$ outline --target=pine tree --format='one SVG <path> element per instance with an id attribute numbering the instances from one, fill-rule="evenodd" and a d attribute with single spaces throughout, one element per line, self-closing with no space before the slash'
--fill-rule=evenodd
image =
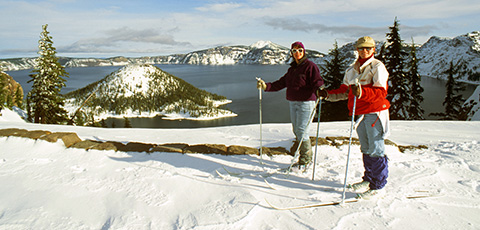
<path id="1" fill-rule="evenodd" d="M 14 98 L 17 107 L 21 109 L 23 109 L 23 94 L 18 88 L 15 94 L 15 100 Z"/>
<path id="2" fill-rule="evenodd" d="M 103 128 L 107 128 L 108 127 L 105 119 L 102 119 L 100 122 L 100 126 Z"/>
<path id="3" fill-rule="evenodd" d="M 381 47 L 379 52 L 377 52 L 378 54 L 374 57 L 383 63 L 385 63 L 385 57 L 386 43 L 383 43 Z"/>
<path id="4" fill-rule="evenodd" d="M 132 128 L 132 126 L 129 119 L 126 117 L 124 117 L 124 128 Z"/>
<path id="5" fill-rule="evenodd" d="M 410 100 L 409 95 L 410 90 L 408 86 L 408 82 L 404 70 L 404 59 L 407 55 L 406 51 L 403 48 L 399 32 L 399 24 L 397 18 L 395 18 L 394 25 L 390 29 L 390 33 L 387 33 L 387 42 L 388 44 L 385 49 L 385 58 L 384 63 L 389 73 L 389 86 L 387 99 L 391 102 L 390 113 L 390 117 L 393 119 L 405 119 L 409 116 L 406 105 L 408 105 Z"/>
<path id="6" fill-rule="evenodd" d="M 338 44 L 335 40 L 334 48 L 330 50 L 329 55 L 333 59 L 329 60 L 325 59 L 325 67 L 321 67 L 324 73 L 323 78 L 325 83 L 325 87 L 334 89 L 339 88 L 342 83 L 346 67 L 346 61 L 344 57 L 341 54 L 338 48 Z"/>
<path id="7" fill-rule="evenodd" d="M 449 68 L 446 73 L 448 74 L 448 79 L 446 85 L 446 93 L 445 98 L 443 104 L 445 107 L 445 111 L 442 113 L 432 113 L 431 115 L 435 116 L 439 116 L 443 120 L 458 120 L 462 110 L 464 110 L 463 106 L 464 100 L 461 94 L 456 94 L 459 92 L 464 91 L 465 87 L 460 86 L 456 80 L 457 70 L 456 66 L 454 65 L 452 60 Z"/>
<path id="8" fill-rule="evenodd" d="M 0 111 L 5 107 L 6 99 L 5 101 L 6 97 L 6 90 L 4 89 L 5 85 L 5 84 L 2 77 L 1 76 L 0 74 Z"/>
<path id="9" fill-rule="evenodd" d="M 418 60 L 416 56 L 416 49 L 415 44 L 412 37 L 412 45 L 410 55 L 409 70 L 407 73 L 409 83 L 411 91 L 410 92 L 410 97 L 411 99 L 407 109 L 409 115 L 407 119 L 414 120 L 424 120 L 424 111 L 420 104 L 424 99 L 422 95 L 424 91 L 423 87 L 420 85 L 421 77 L 418 71 Z"/>
<path id="10" fill-rule="evenodd" d="M 50 36 L 47 30 L 48 24 L 42 26 L 43 30 L 40 36 L 38 53 L 40 57 L 36 59 L 35 69 L 32 71 L 31 78 L 33 78 L 27 82 L 33 82 L 32 88 L 27 97 L 30 104 L 29 107 L 32 111 L 28 111 L 33 117 L 33 122 L 45 124 L 58 124 L 66 122 L 68 120 L 66 111 L 63 107 L 64 103 L 64 98 L 60 94 L 61 89 L 65 86 L 66 81 L 64 77 L 68 77 L 68 73 L 66 72 L 64 67 L 60 65 L 58 58 L 56 56 L 56 50 L 53 44 L 52 36 Z"/>
<path id="11" fill-rule="evenodd" d="M 335 89 L 339 88 L 343 81 L 345 70 L 347 66 L 346 62 L 346 58 L 342 56 L 339 50 L 337 41 L 335 41 L 334 48 L 330 50 L 329 55 L 332 58 L 329 60 L 325 59 L 325 65 L 322 69 L 323 73 L 323 78 L 327 89 Z M 321 121 L 338 121 L 347 120 L 348 116 L 348 112 L 347 101 L 333 102 L 324 101 L 322 104 L 323 108 L 321 112 Z"/>

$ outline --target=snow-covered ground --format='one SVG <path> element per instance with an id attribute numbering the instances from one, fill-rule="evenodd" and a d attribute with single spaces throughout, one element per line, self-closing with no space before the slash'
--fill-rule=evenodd
<path id="1" fill-rule="evenodd" d="M 150 154 L 65 148 L 61 142 L 53 143 L 16 137 L 0 137 L 0 229 L 374 229 L 480 229 L 480 201 L 480 122 L 436 121 L 393 121 L 390 140 L 403 145 L 427 145 L 429 149 L 401 152 L 393 146 L 388 146 L 390 172 L 386 198 L 334 206 L 284 211 L 272 209 L 267 202 L 283 207 L 341 200 L 347 152 L 347 147 L 319 146 L 315 176 L 312 182 L 312 168 L 306 173 L 292 173 L 288 178 L 282 173 L 266 174 L 287 166 L 291 160 L 290 156 L 263 157 L 263 166 L 259 162 L 261 157 L 250 155 L 233 156 L 166 153 L 157 152 Z M 0 129 L 11 128 L 75 132 L 83 139 L 154 143 L 186 143 L 191 144 L 208 143 L 259 147 L 259 129 L 258 125 L 187 129 L 115 129 L 31 124 L 23 122 L 8 110 L 3 110 L 0 119 Z M 263 145 L 271 147 L 289 147 L 293 139 L 290 124 L 263 124 Z M 359 146 L 353 145 L 348 178 L 350 183 L 359 181 L 363 171 Z M 348 136 L 350 124 L 346 122 L 321 123 L 320 136 Z M 406 196 L 427 193 L 437 196 L 407 200 Z M 231 176 L 225 170 L 241 173 L 242 177 Z M 354 193 L 347 191 L 347 198 L 355 197 Z M 310 132 L 314 137 L 316 129 L 315 125 Z"/>

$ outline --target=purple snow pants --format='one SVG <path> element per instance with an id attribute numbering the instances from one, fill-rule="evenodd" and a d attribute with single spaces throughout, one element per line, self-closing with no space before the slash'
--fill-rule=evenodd
<path id="1" fill-rule="evenodd" d="M 382 157 L 372 157 L 367 154 L 363 154 L 363 159 L 365 171 L 364 173 L 363 180 L 370 182 L 370 189 L 374 190 L 381 189 L 385 186 L 387 182 L 388 172 L 388 159 L 386 156 Z"/>

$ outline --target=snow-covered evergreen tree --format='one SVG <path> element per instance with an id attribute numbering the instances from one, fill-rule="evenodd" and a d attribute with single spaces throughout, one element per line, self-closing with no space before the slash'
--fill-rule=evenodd
<path id="1" fill-rule="evenodd" d="M 124 115 L 124 128 L 132 128 L 132 126 L 130 120 L 126 117 Z"/>
<path id="2" fill-rule="evenodd" d="M 6 94 L 4 89 L 5 85 L 5 84 L 2 78 L 0 78 L 0 111 L 5 107 L 6 99 L 5 101 L 6 97 Z"/>
<path id="3" fill-rule="evenodd" d="M 38 54 L 41 55 L 37 58 L 35 68 L 30 75 L 32 79 L 27 82 L 33 82 L 31 91 L 27 95 L 29 106 L 26 106 L 32 111 L 28 111 L 31 120 L 36 123 L 49 124 L 58 124 L 67 121 L 67 112 L 63 109 L 64 99 L 60 92 L 66 81 L 64 77 L 68 77 L 68 74 L 63 66 L 59 62 L 56 56 L 56 50 L 53 44 L 52 36 L 50 36 L 47 30 L 48 24 L 42 26 L 43 30 L 40 36 Z"/>
<path id="4" fill-rule="evenodd" d="M 423 87 L 420 85 L 421 77 L 418 71 L 418 60 L 416 54 L 416 49 L 415 44 L 412 37 L 412 44 L 410 54 L 409 71 L 405 74 L 407 74 L 410 87 L 410 95 L 411 99 L 407 109 L 408 113 L 408 117 L 405 119 L 414 120 L 424 120 L 424 111 L 421 105 L 424 99 L 422 95 L 424 91 Z"/>
<path id="5" fill-rule="evenodd" d="M 409 117 L 409 113 L 407 109 L 411 99 L 409 95 L 410 90 L 404 69 L 404 58 L 408 55 L 403 47 L 399 32 L 399 24 L 397 18 L 395 18 L 394 25 L 390 27 L 390 31 L 387 35 L 387 43 L 384 56 L 385 58 L 384 63 L 389 73 L 389 86 L 387 99 L 391 102 L 390 113 L 390 119 L 406 119 Z"/>
<path id="6" fill-rule="evenodd" d="M 347 67 L 346 58 L 342 56 L 339 50 L 337 41 L 335 41 L 334 48 L 329 51 L 329 56 L 333 58 L 329 59 L 331 60 L 325 59 L 325 63 L 324 67 L 321 67 L 322 71 L 322 75 L 327 89 L 335 89 L 339 88 L 343 81 L 344 76 L 346 67 Z M 321 112 L 321 121 L 339 121 L 348 119 L 348 112 L 347 101 L 331 102 L 323 101 L 323 108 Z"/>
<path id="7" fill-rule="evenodd" d="M 339 50 L 337 41 L 335 41 L 334 48 L 330 50 L 328 55 L 333 58 L 329 60 L 325 58 L 325 64 L 322 68 L 323 73 L 323 77 L 325 84 L 326 88 L 336 89 L 339 88 L 343 80 L 346 67 L 346 59 L 341 54 Z"/>
<path id="8" fill-rule="evenodd" d="M 451 61 L 450 67 L 447 71 L 448 77 L 446 85 L 446 93 L 445 98 L 443 104 L 445 107 L 444 113 L 432 113 L 431 115 L 435 116 L 439 116 L 443 120 L 458 120 L 461 113 L 464 110 L 463 105 L 465 101 L 461 94 L 458 94 L 458 92 L 464 91 L 465 87 L 460 86 L 456 78 L 458 68 Z"/>
<path id="9" fill-rule="evenodd" d="M 23 92 L 22 94 L 20 90 L 17 90 L 15 93 L 15 100 L 14 100 L 18 108 L 19 108 L 23 109 L 24 105 L 23 104 L 23 95 L 24 97 Z"/>
<path id="10" fill-rule="evenodd" d="M 383 43 L 380 49 L 380 51 L 376 52 L 378 54 L 374 57 L 383 63 L 385 63 L 385 57 L 386 43 Z"/>

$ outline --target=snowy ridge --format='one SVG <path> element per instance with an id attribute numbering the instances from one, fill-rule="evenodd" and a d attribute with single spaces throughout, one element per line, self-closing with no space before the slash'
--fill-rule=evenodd
<path id="1" fill-rule="evenodd" d="M 256 49 L 266 49 L 264 48 L 271 49 L 288 49 L 288 48 L 281 46 L 270 41 L 265 41 L 261 40 L 254 43 L 249 47 Z"/>
<path id="2" fill-rule="evenodd" d="M 16 58 L 12 59 L 4 59 L 0 60 L 0 70 L 3 71 L 14 71 L 28 69 L 33 69 L 36 63 L 36 58 Z"/>
<path id="3" fill-rule="evenodd" d="M 270 46 L 271 42 L 269 41 L 265 41 L 259 40 L 261 41 L 258 41 L 255 43 L 249 46 L 253 48 L 259 49 L 269 46 Z"/>
<path id="4" fill-rule="evenodd" d="M 470 38 L 474 43 L 474 46 L 473 44 L 472 49 L 478 52 L 480 52 L 480 31 L 477 31 L 467 34 L 468 38 L 469 36 Z"/>
<path id="5" fill-rule="evenodd" d="M 469 116 L 468 120 L 473 121 L 480 121 L 480 86 L 477 86 L 476 90 L 474 91 L 470 97 L 466 100 L 464 104 L 466 104 L 470 102 L 471 101 L 476 102 L 476 105 L 472 107 L 473 114 L 470 115 L 472 116 Z"/>
<path id="6" fill-rule="evenodd" d="M 180 64 L 203 65 L 224 65 L 247 64 L 258 64 L 269 65 L 286 64 L 290 61 L 289 49 L 269 41 L 259 41 L 247 46 L 243 45 L 229 46 L 221 46 L 192 52 L 185 54 L 176 54 L 172 55 L 134 58 L 122 57 L 114 57 L 105 59 L 85 58 L 61 58 L 61 63 L 68 67 L 107 66 L 121 66 L 129 64 Z M 420 46 L 417 50 L 417 57 L 419 60 L 419 71 L 422 76 L 426 76 L 446 79 L 446 71 L 449 67 L 451 61 L 460 67 L 461 81 L 480 82 L 480 31 L 475 31 L 470 33 L 451 38 L 442 38 L 433 36 L 425 43 Z M 6 59 L 0 60 L 0 68 L 4 71 L 8 71 L 26 69 L 32 69 L 35 63 L 35 58 L 20 58 L 16 59 Z M 329 56 L 313 50 L 307 50 L 307 54 L 310 60 L 319 65 L 323 65 L 325 60 L 330 58 Z M 347 59 L 348 64 L 355 59 L 355 55 L 352 41 L 338 48 Z M 377 50 L 380 50 L 380 46 L 384 41 L 377 41 Z"/>
<path id="7" fill-rule="evenodd" d="M 446 72 L 450 66 L 451 61 L 456 66 L 461 67 L 459 71 L 460 79 L 464 81 L 479 81 L 480 79 L 472 79 L 474 73 L 480 74 L 480 53 L 479 49 L 480 45 L 480 31 L 470 33 L 453 38 L 448 38 L 432 37 L 418 49 L 417 54 L 419 71 L 422 75 L 437 78 L 447 79 Z"/>
<path id="8" fill-rule="evenodd" d="M 143 76 L 148 76 L 152 74 L 164 74 L 162 71 L 152 66 L 128 65 L 123 68 L 117 71 L 116 74 L 110 75 L 106 80 L 103 87 L 108 87 L 113 90 L 121 86 L 127 90 L 122 96 L 129 97 L 140 94 L 146 97 L 150 87 L 150 79 Z M 165 90 L 163 86 L 169 83 L 159 84 L 159 90 L 163 91 Z"/>
<path id="9" fill-rule="evenodd" d="M 192 52 L 185 54 L 176 54 L 164 56 L 143 57 L 137 58 L 119 57 L 115 57 L 103 59 L 95 58 L 64 58 L 60 63 L 66 67 L 112 66 L 121 66 L 131 64 L 181 64 L 204 65 L 223 65 L 246 64 L 260 64 L 269 65 L 286 64 L 289 60 L 289 48 L 287 48 L 269 41 L 259 41 L 249 46 L 242 45 L 228 46 L 221 46 Z M 35 58 L 22 58 L 20 59 L 6 59 L 0 60 L 0 68 L 5 71 L 9 71 L 34 68 Z M 324 54 L 313 50 L 307 50 L 310 59 L 316 63 L 320 63 Z"/>
<path id="10" fill-rule="evenodd" d="M 189 53 L 179 62 L 183 64 L 206 65 L 222 65 L 245 64 L 255 64 L 270 65 L 285 64 L 289 63 L 290 56 L 288 48 L 281 46 L 270 41 L 259 41 L 249 46 L 222 46 L 204 50 Z M 316 51 L 307 50 L 310 60 L 318 62 L 324 55 Z"/>

